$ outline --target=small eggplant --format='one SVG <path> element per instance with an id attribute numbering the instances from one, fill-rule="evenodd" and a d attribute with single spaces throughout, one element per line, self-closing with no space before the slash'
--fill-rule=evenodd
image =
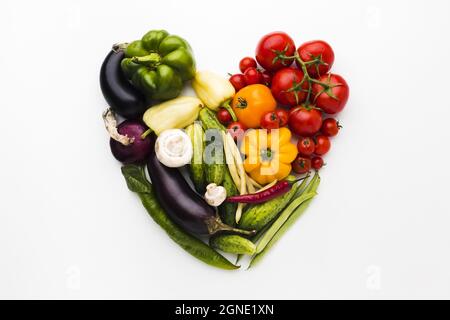
<path id="1" fill-rule="evenodd" d="M 149 139 L 146 135 L 148 131 L 148 127 L 140 120 L 125 120 L 117 126 L 116 118 L 114 113 L 110 108 L 104 112 L 103 117 L 105 124 L 105 126 L 110 136 L 110 146 L 113 156 L 119 161 L 125 164 L 140 163 L 145 163 L 145 162 L 150 151 L 150 143 Z"/>
<path id="2" fill-rule="evenodd" d="M 149 135 L 151 148 L 147 164 L 150 177 L 155 190 L 156 195 L 162 208 L 175 222 L 186 230 L 191 233 L 201 235 L 211 235 L 220 232 L 228 232 L 246 235 L 253 235 L 254 231 L 247 231 L 233 228 L 223 223 L 217 213 L 216 209 L 208 205 L 202 197 L 191 188 L 178 169 L 166 167 L 158 160 L 155 150 L 156 135 L 153 133 Z"/>
<path id="3" fill-rule="evenodd" d="M 145 96 L 132 85 L 126 78 L 121 68 L 121 62 L 125 56 L 123 49 L 119 46 L 115 46 L 107 56 L 102 65 L 100 73 L 100 86 L 105 99 L 113 111 L 128 119 L 136 119 L 142 116 L 148 107 L 148 106 Z"/>

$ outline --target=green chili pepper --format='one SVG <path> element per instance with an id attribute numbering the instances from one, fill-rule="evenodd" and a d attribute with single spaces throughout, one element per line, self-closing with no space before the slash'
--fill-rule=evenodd
<path id="1" fill-rule="evenodd" d="M 126 180 L 128 188 L 133 192 L 137 193 L 146 209 L 155 222 L 163 228 L 170 238 L 183 248 L 186 251 L 198 259 L 208 264 L 222 269 L 231 270 L 237 269 L 240 267 L 233 264 L 213 249 L 203 242 L 185 232 L 168 217 L 159 204 L 154 193 L 152 186 L 145 176 L 145 172 L 143 167 L 134 165 L 127 165 L 122 167 L 122 173 Z"/>
<path id="2" fill-rule="evenodd" d="M 125 50 L 126 58 L 122 60 L 121 66 L 124 73 L 129 80 L 149 98 L 156 100 L 166 100 L 174 98 L 178 96 L 182 89 L 184 81 L 191 80 L 195 75 L 196 70 L 195 66 L 195 62 L 191 48 L 187 41 L 175 35 L 170 35 L 166 30 L 153 30 L 145 34 L 142 39 L 133 42 L 128 45 Z"/>

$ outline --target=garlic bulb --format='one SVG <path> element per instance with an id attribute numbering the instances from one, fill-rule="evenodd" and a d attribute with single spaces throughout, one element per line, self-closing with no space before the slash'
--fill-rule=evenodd
<path id="1" fill-rule="evenodd" d="M 193 147 L 191 141 L 189 137 L 183 130 L 177 129 L 170 129 L 162 132 L 157 139 L 155 145 L 155 152 L 158 159 L 161 163 L 168 167 L 175 168 L 181 167 L 191 162 L 193 154 Z"/>
<path id="2" fill-rule="evenodd" d="M 205 199 L 208 204 L 212 206 L 217 207 L 222 204 L 225 200 L 227 196 L 226 189 L 222 186 L 218 186 L 214 183 L 210 183 L 206 188 Z"/>

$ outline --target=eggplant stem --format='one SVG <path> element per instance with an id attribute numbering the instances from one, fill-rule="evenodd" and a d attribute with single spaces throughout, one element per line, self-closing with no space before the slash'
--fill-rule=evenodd
<path id="1" fill-rule="evenodd" d="M 206 221 L 206 223 L 208 230 L 209 234 L 212 235 L 218 232 L 227 232 L 244 235 L 247 236 L 251 236 L 256 234 L 256 231 L 254 230 L 251 231 L 235 228 L 225 224 L 219 219 L 221 218 L 217 216 L 215 217 L 210 219 Z"/>
<path id="2" fill-rule="evenodd" d="M 134 137 L 131 137 L 131 138 L 126 135 L 122 135 L 118 132 L 117 127 L 117 122 L 115 114 L 109 107 L 107 110 L 105 110 L 102 116 L 104 121 L 105 127 L 109 134 L 112 139 L 120 143 L 125 146 L 127 146 L 133 143 L 134 141 Z"/>
<path id="3" fill-rule="evenodd" d="M 126 49 L 128 47 L 129 43 L 117 43 L 112 46 L 112 50 L 116 53 L 120 51 L 122 51 Z"/>

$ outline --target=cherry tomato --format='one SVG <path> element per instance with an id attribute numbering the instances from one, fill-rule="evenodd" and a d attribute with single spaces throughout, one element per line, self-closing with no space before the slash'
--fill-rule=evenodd
<path id="1" fill-rule="evenodd" d="M 247 69 L 244 74 L 245 80 L 247 85 L 258 84 L 260 83 L 260 72 L 255 68 L 253 67 L 251 67 Z"/>
<path id="2" fill-rule="evenodd" d="M 235 88 L 236 92 L 243 88 L 247 85 L 245 80 L 245 76 L 242 74 L 234 74 L 236 75 L 232 75 L 229 79 L 230 82 L 233 86 Z"/>
<path id="3" fill-rule="evenodd" d="M 306 138 L 301 138 L 299 139 L 297 144 L 297 148 L 299 152 L 302 156 L 310 156 L 314 153 L 315 149 L 315 144 L 312 138 L 308 137 L 304 137 Z"/>
<path id="4" fill-rule="evenodd" d="M 269 87 L 270 87 L 272 79 L 272 78 L 271 74 L 266 71 L 262 71 L 264 72 L 261 72 L 260 77 L 261 84 L 263 84 Z"/>
<path id="5" fill-rule="evenodd" d="M 264 129 L 268 129 L 268 130 L 272 129 L 276 129 L 280 127 L 280 120 L 276 112 L 274 110 L 273 112 L 269 112 L 263 115 L 262 119 L 261 120 L 261 127 Z"/>
<path id="6" fill-rule="evenodd" d="M 304 62 L 308 62 L 318 60 L 315 64 L 311 64 L 307 67 L 308 73 L 311 77 L 315 78 L 322 75 L 326 74 L 331 68 L 334 62 L 334 54 L 333 50 L 329 44 L 324 41 L 320 40 L 315 40 L 304 43 L 300 46 L 297 51 L 299 56 Z M 297 62 L 298 67 L 301 68 L 300 64 Z"/>
<path id="7" fill-rule="evenodd" d="M 248 68 L 253 67 L 251 68 L 256 68 L 257 66 L 256 60 L 254 58 L 250 57 L 245 57 L 240 61 L 239 66 L 239 68 L 242 73 L 244 73 Z"/>
<path id="8" fill-rule="evenodd" d="M 232 122 L 232 117 L 228 110 L 227 110 L 224 108 L 219 108 L 219 109 L 216 116 L 220 123 L 224 124 L 225 125 L 230 124 L 228 123 Z"/>
<path id="9" fill-rule="evenodd" d="M 322 135 L 318 135 L 315 139 L 315 148 L 314 152 L 316 155 L 320 155 L 320 156 L 325 154 L 329 151 L 331 146 L 330 139 L 326 136 Z"/>
<path id="10" fill-rule="evenodd" d="M 301 86 L 300 84 L 305 76 L 302 71 L 298 69 L 289 67 L 291 68 L 284 68 L 276 72 L 272 79 L 271 90 L 273 95 L 277 101 L 281 104 L 289 106 L 296 106 L 300 104 L 305 101 L 307 94 L 308 87 L 308 83 L 306 80 Z"/>
<path id="11" fill-rule="evenodd" d="M 294 133 L 300 136 L 306 136 L 304 137 L 312 136 L 317 133 L 320 129 L 322 124 L 322 115 L 317 109 L 310 107 L 301 106 L 294 109 L 290 112 L 289 119 L 289 126 Z"/>
<path id="12" fill-rule="evenodd" d="M 324 164 L 322 157 L 316 156 L 311 159 L 311 165 L 313 169 L 318 170 L 322 168 Z"/>
<path id="13" fill-rule="evenodd" d="M 299 154 L 298 154 L 292 165 L 293 170 L 298 174 L 303 174 L 309 172 L 311 169 L 311 159 L 308 157 L 304 157 Z"/>
<path id="14" fill-rule="evenodd" d="M 275 111 L 279 119 L 280 123 L 280 125 L 278 126 L 282 127 L 286 126 L 288 123 L 289 114 L 286 110 L 282 109 L 277 109 Z"/>
<path id="15" fill-rule="evenodd" d="M 280 69 L 291 65 L 294 59 L 279 59 L 278 56 L 280 55 L 289 56 L 293 56 L 295 52 L 295 45 L 293 40 L 286 33 L 282 32 L 274 32 L 268 34 L 261 38 L 257 46 L 256 51 L 256 59 L 263 68 L 268 71 L 275 71 Z"/>
<path id="16" fill-rule="evenodd" d="M 245 133 L 246 128 L 242 123 L 238 122 L 233 122 L 228 125 L 227 129 L 230 134 L 233 138 L 234 140 L 238 140 L 242 139 Z"/>
<path id="17" fill-rule="evenodd" d="M 326 113 L 331 114 L 335 114 L 343 110 L 347 102 L 349 95 L 349 87 L 345 80 L 341 76 L 334 74 L 328 74 L 320 77 L 318 80 L 324 83 L 325 87 L 318 83 L 314 83 L 312 88 L 315 99 L 315 104 L 320 108 Z"/>
<path id="18" fill-rule="evenodd" d="M 333 118 L 328 118 L 324 120 L 323 121 L 321 129 L 321 133 L 326 136 L 331 137 L 336 136 L 341 128 L 342 128 L 337 120 Z"/>

